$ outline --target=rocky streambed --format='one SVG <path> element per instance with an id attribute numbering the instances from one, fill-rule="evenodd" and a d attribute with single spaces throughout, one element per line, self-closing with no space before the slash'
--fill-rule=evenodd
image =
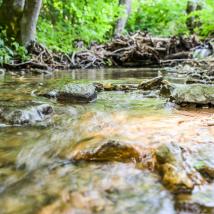
<path id="1" fill-rule="evenodd" d="M 162 214 L 181 213 L 214 213 L 214 93 L 212 74 L 206 74 L 210 81 L 200 81 L 206 75 L 200 71 L 193 71 L 201 77 L 196 81 L 190 82 L 186 71 L 187 67 L 170 71 L 164 70 L 139 69 L 74 71 L 68 72 L 56 72 L 52 76 L 10 75 L 3 76 L 0 82 L 0 213 L 6 214 L 11 213 L 22 214 L 35 213 L 42 214 L 81 213 L 158 213 Z"/>

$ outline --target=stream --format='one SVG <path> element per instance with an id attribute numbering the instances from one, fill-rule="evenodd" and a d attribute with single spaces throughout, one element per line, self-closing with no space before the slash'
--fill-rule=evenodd
<path id="1" fill-rule="evenodd" d="M 159 96 L 156 90 L 144 92 L 139 90 L 121 91 L 102 91 L 98 93 L 96 101 L 82 104 L 57 102 L 59 101 L 36 95 L 36 90 L 40 87 L 44 87 L 47 82 L 53 85 L 58 81 L 72 81 L 76 84 L 90 84 L 98 82 L 105 84 L 138 84 L 145 80 L 157 77 L 160 71 L 156 69 L 113 69 L 58 71 L 51 75 L 34 75 L 30 74 L 18 75 L 14 73 L 0 76 L 0 106 L 9 109 L 30 108 L 34 106 L 46 104 L 50 105 L 53 109 L 51 117 L 44 121 L 30 125 L 12 125 L 2 120 L 0 124 L 0 214 L 70 214 L 113 213 L 118 214 L 143 213 L 147 214 L 200 213 L 214 213 L 214 188 L 211 180 L 206 179 L 202 176 L 204 187 L 210 190 L 197 195 L 197 189 L 204 189 L 197 185 L 192 194 L 184 192 L 175 192 L 173 188 L 167 186 L 163 181 L 162 174 L 156 172 L 153 160 L 153 151 L 161 145 L 173 141 L 182 148 L 191 149 L 214 143 L 214 126 L 209 124 L 209 120 L 214 117 L 214 108 L 181 108 Z M 173 72 L 162 70 L 162 74 L 166 80 L 180 84 L 184 83 L 183 77 Z M 114 144 L 116 150 L 108 149 L 106 153 L 104 147 Z M 214 148 L 209 147 L 211 152 L 207 156 L 212 159 Z M 96 157 L 96 152 L 100 151 L 100 144 L 102 151 Z M 143 159 L 138 160 L 138 151 Z M 124 147 L 120 142 L 126 142 Z M 214 158 L 210 161 L 214 163 Z M 214 169 L 213 164 L 210 168 Z"/>

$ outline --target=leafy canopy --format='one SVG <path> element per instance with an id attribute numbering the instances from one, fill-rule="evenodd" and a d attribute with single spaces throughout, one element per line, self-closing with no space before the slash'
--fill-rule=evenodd
<path id="1" fill-rule="evenodd" d="M 56 0 L 45 0 L 41 14 L 38 27 L 38 37 L 40 42 L 44 43 L 50 47 L 58 50 L 65 51 L 70 51 L 74 44 L 74 41 L 83 40 L 87 44 L 94 40 L 101 42 L 105 41 L 107 39 L 112 35 L 114 24 L 116 22 L 120 9 L 118 6 L 118 0 L 66 0 L 62 1 Z"/>
<path id="2" fill-rule="evenodd" d="M 75 49 L 75 42 L 82 41 L 87 47 L 92 41 L 103 42 L 112 38 L 114 28 L 119 17 L 123 16 L 122 12 L 123 10 L 121 5 L 119 5 L 119 0 L 43 0 L 43 5 L 37 27 L 37 31 L 38 41 L 44 44 L 49 48 L 65 52 L 70 52 Z M 138 31 L 136 30 L 147 31 L 153 35 L 168 36 L 184 34 L 185 35 L 189 33 L 186 23 L 187 19 L 191 16 L 200 24 L 194 30 L 199 36 L 206 37 L 214 34 L 214 0 L 196 0 L 201 2 L 203 6 L 203 10 L 195 11 L 189 15 L 186 14 L 186 9 L 188 0 L 132 0 L 132 11 L 130 16 L 124 33 Z M 11 51 L 15 50 L 15 55 L 18 53 L 23 59 L 26 55 L 26 51 L 14 42 L 9 49 L 5 43 L 5 38 L 2 31 L 0 38 L 0 51 L 1 57 L 0 62 L 7 61 L 13 55 Z M 1 6 L 2 0 L 0 0 L 0 4 Z"/>

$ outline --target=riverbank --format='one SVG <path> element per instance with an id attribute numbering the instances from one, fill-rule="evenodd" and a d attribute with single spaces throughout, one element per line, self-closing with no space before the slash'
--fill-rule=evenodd
<path id="1" fill-rule="evenodd" d="M 152 37 L 145 33 L 139 32 L 126 36 L 121 36 L 113 39 L 105 44 L 92 43 L 88 48 L 83 47 L 81 42 L 77 43 L 77 47 L 78 51 L 70 53 L 62 53 L 48 50 L 45 46 L 34 42 L 27 48 L 30 60 L 26 61 L 14 60 L 13 63 L 4 63 L 3 67 L 8 70 L 39 70 L 40 74 L 44 70 L 49 70 L 49 71 L 57 69 L 65 70 L 70 69 L 81 69 L 109 67 L 158 67 L 173 66 L 183 62 L 186 63 L 196 64 L 213 62 L 213 45 L 211 40 L 204 43 L 198 40 L 195 36 L 189 37 L 178 37 L 164 38 Z M 205 59 L 210 56 L 209 60 Z"/>

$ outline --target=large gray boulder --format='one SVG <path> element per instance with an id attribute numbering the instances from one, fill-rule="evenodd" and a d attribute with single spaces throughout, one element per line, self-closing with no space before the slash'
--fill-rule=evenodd
<path id="1" fill-rule="evenodd" d="M 214 85 L 194 84 L 190 84 L 192 85 L 170 85 L 162 87 L 160 94 L 163 95 L 170 97 L 171 100 L 174 100 L 175 103 L 180 104 L 184 103 L 189 104 L 196 104 L 207 105 L 209 104 L 214 105 Z"/>
<path id="2" fill-rule="evenodd" d="M 96 89 L 92 84 L 76 84 L 71 83 L 67 84 L 58 88 L 51 90 L 48 92 L 38 94 L 40 95 L 51 98 L 55 98 L 60 101 L 64 102 L 73 103 L 88 103 L 93 101 L 96 100 L 97 96 Z"/>

